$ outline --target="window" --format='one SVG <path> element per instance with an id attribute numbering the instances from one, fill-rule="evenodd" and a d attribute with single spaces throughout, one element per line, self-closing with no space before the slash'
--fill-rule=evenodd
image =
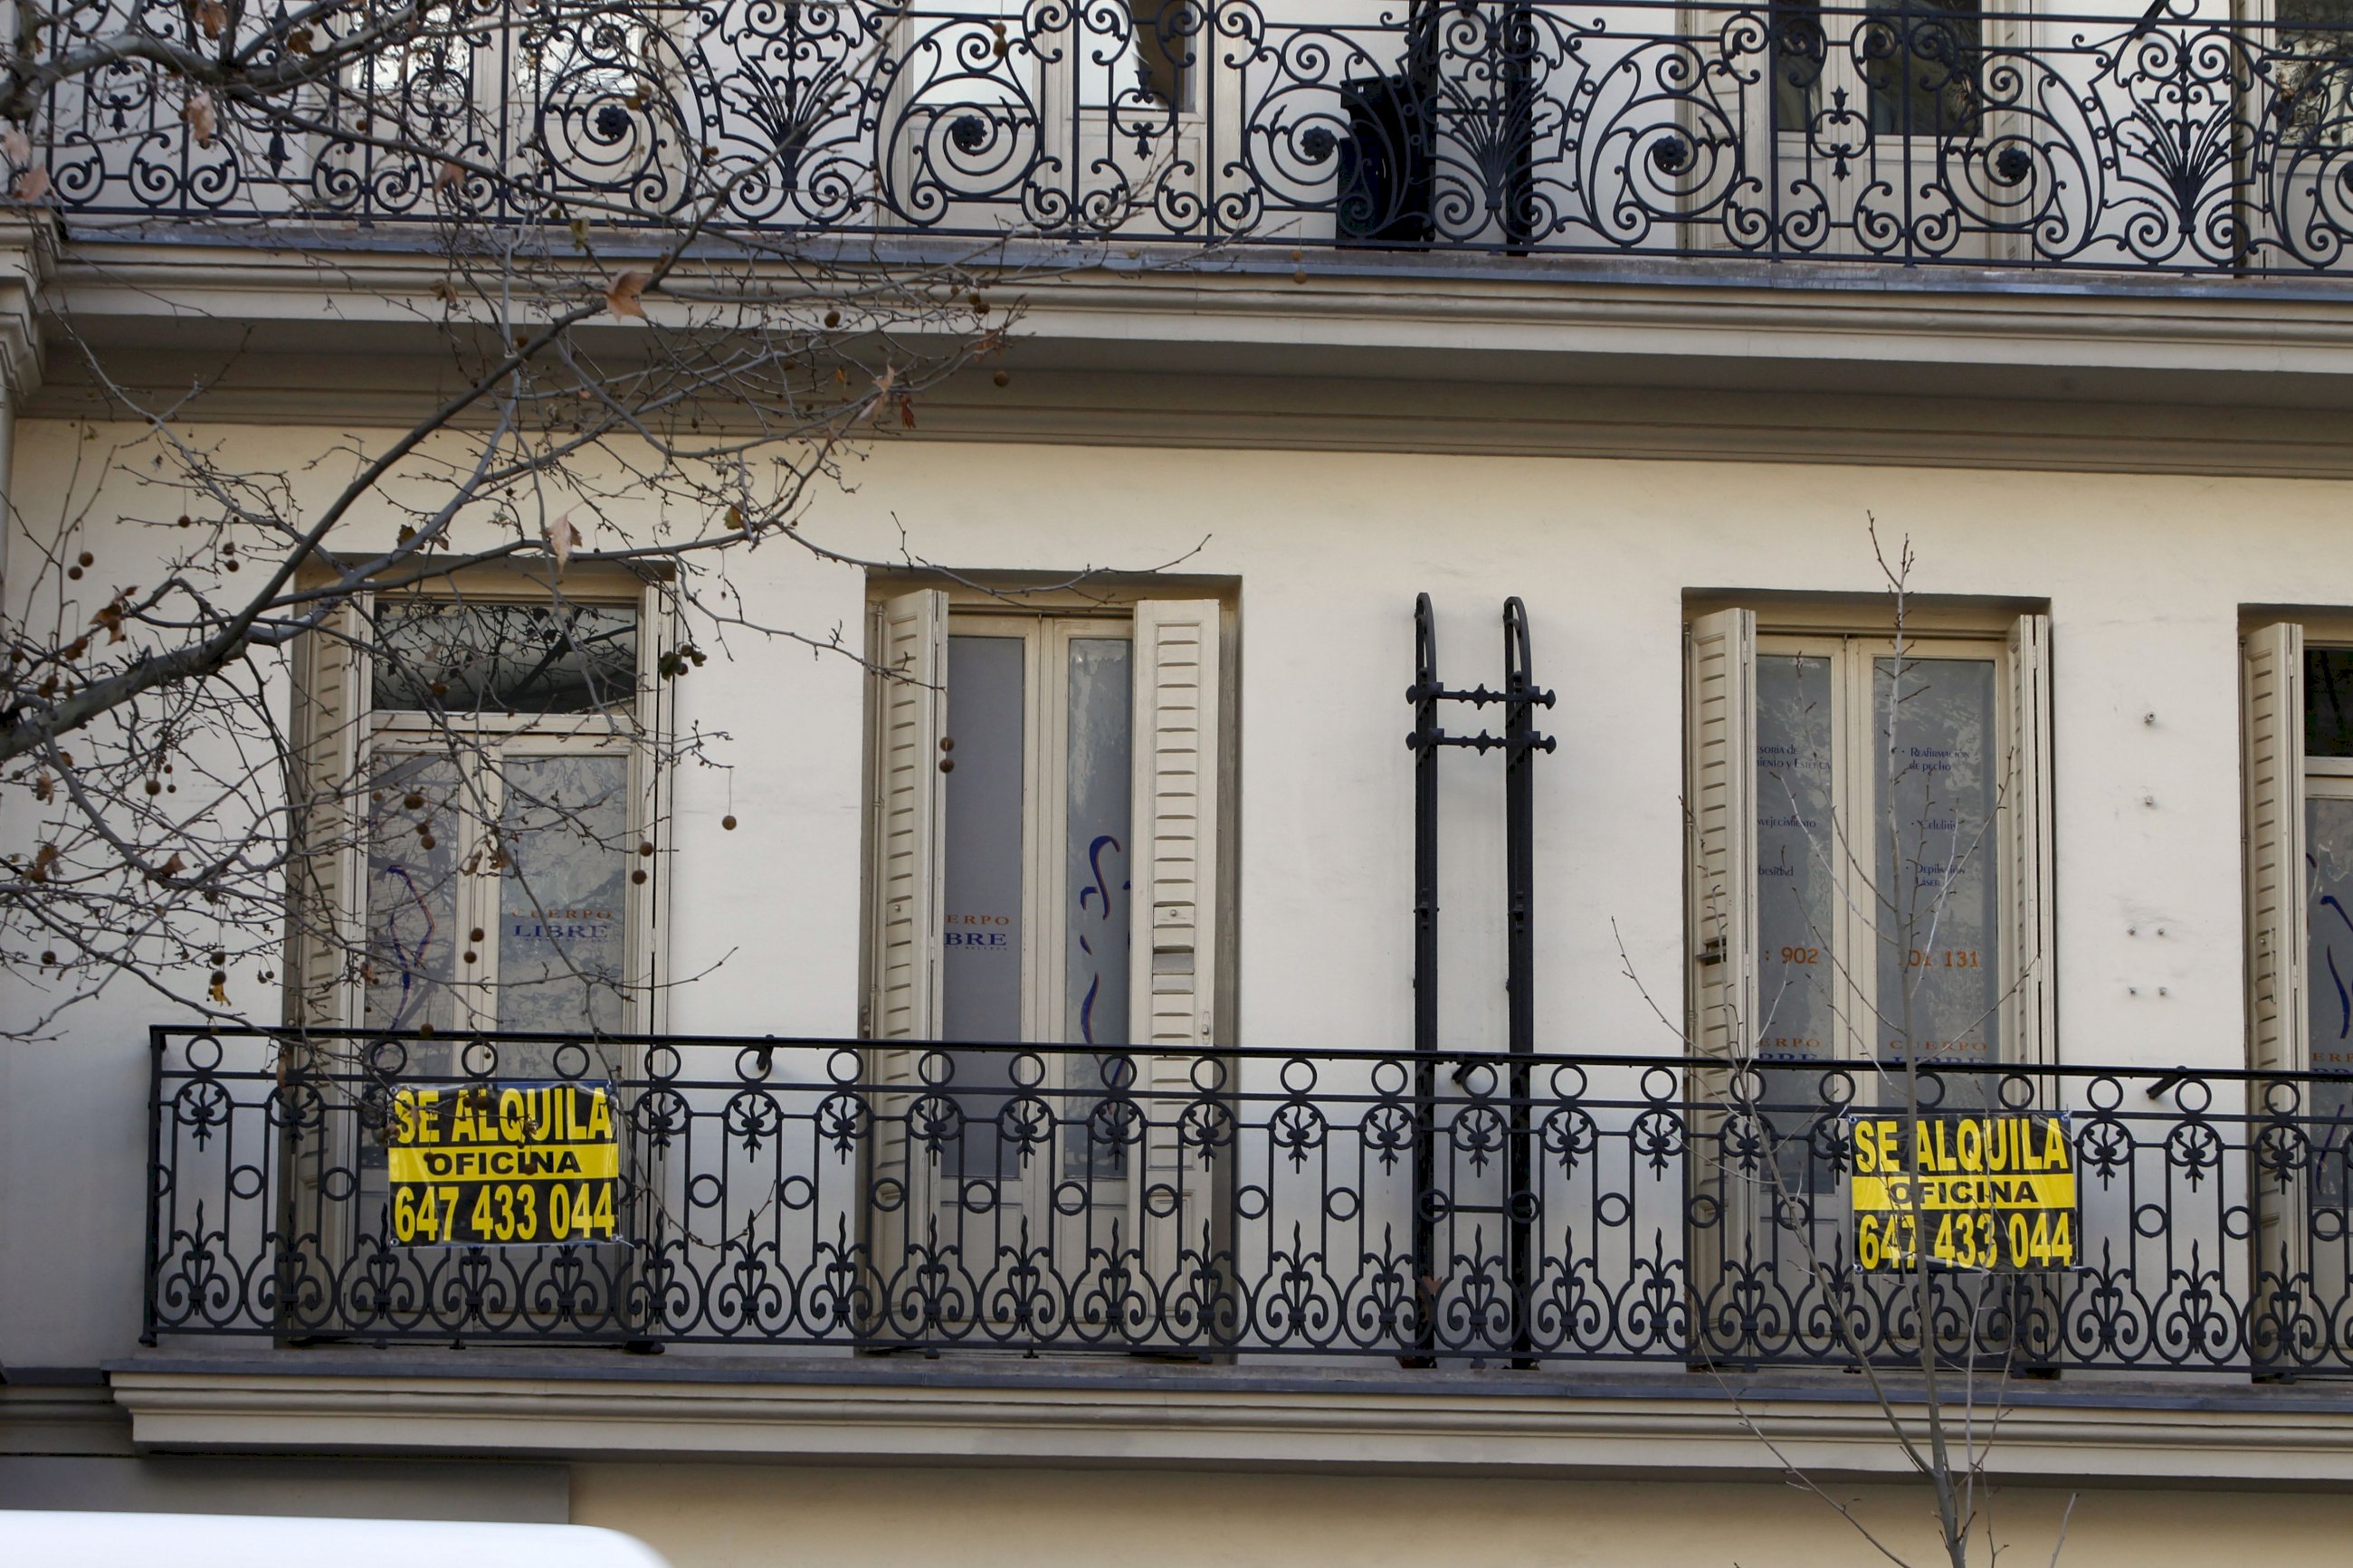
<path id="1" fill-rule="evenodd" d="M 1200 1211 L 1199 1174 L 1179 1171 L 1176 1150 L 1124 1135 L 1120 1119 L 1094 1113 L 1119 1092 L 1187 1096 L 1197 1055 L 1215 1041 L 1218 998 L 1222 606 L 1216 601 L 1147 600 L 1039 613 L 918 589 L 875 606 L 873 726 L 869 1025 L 883 1086 L 873 1171 L 877 1265 L 886 1272 L 925 1236 L 982 1271 L 1005 1246 L 1054 1245 L 1069 1264 L 1146 1243 L 1170 1261 L 1186 1219 Z M 1044 1158 L 1021 1118 L 1042 1102 L 1055 1131 Z M 988 1048 L 1025 1042 L 1080 1047 L 1039 1054 Z"/>
<path id="2" fill-rule="evenodd" d="M 1781 0 L 1774 6 L 1774 124 L 1781 134 L 1806 136 L 1828 111 L 1824 143 L 1855 142 L 1852 115 L 1859 106 L 1875 138 L 1967 134 L 1977 110 L 1976 76 L 1984 32 L 1979 0 L 1892 0 L 1862 11 L 1825 18 L 1818 0 Z"/>
<path id="3" fill-rule="evenodd" d="M 304 836 L 313 846 L 301 1012 L 312 1021 L 449 1036 L 481 1030 L 621 1033 L 650 1025 L 651 933 L 659 866 L 651 850 L 649 613 L 634 583 L 606 595 L 478 593 L 381 595 L 358 607 L 308 660 L 301 717 L 308 767 Z M 529 1069 L 521 1059 L 501 1061 L 505 1077 Z"/>
<path id="4" fill-rule="evenodd" d="M 2250 1056 L 2258 1071 L 2353 1070 L 2353 640 L 2325 647 L 2299 623 L 2277 623 L 2250 631 L 2243 642 Z M 2353 1118 L 2353 1094 L 2341 1085 L 2316 1085 L 2305 1104 L 2307 1113 L 2339 1120 Z M 2343 1162 L 2345 1138 L 2333 1139 L 2336 1162 Z M 2343 1188 L 2341 1168 L 2330 1180 Z"/>
<path id="5" fill-rule="evenodd" d="M 1942 1068 L 2011 1067 L 2051 1059 L 2053 1025 L 2051 977 L 2047 616 L 2021 615 L 2001 636 L 1971 635 L 1966 626 L 1910 634 L 1900 649 L 1890 636 L 1842 629 L 1759 635 L 1754 612 L 1734 608 L 1697 618 L 1689 632 L 1692 1037 L 1701 1052 L 1746 1062 L 1905 1061 Z"/>
<path id="6" fill-rule="evenodd" d="M 2285 1074 L 2353 1069 L 2353 618 L 2338 616 L 2257 626 L 2242 639 L 2248 1050 L 2253 1070 Z M 2346 1332 L 2311 1296 L 2310 1279 L 2345 1277 L 2353 1200 L 2353 1084 L 2319 1081 L 2258 1083 L 2251 1092 L 2251 1112 L 2275 1120 L 2257 1138 L 2255 1245 L 2259 1286 L 2271 1299 L 2272 1330 L 2284 1340 L 2340 1342 Z"/>

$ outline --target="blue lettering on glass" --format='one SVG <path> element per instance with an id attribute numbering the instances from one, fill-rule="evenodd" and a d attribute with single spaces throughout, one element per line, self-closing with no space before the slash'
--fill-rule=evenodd
<path id="1" fill-rule="evenodd" d="M 1110 891 L 1102 861 L 1103 851 L 1121 852 L 1123 847 L 1113 835 L 1104 834 L 1094 837 L 1089 847 L 1089 866 L 1093 880 L 1080 889 L 1077 905 L 1082 914 L 1088 912 L 1091 899 L 1100 906 L 1093 911 L 1098 919 L 1108 920 L 1111 914 Z M 1101 989 L 1102 976 L 1099 972 L 1092 975 L 1079 1012 L 1082 1044 L 1096 1044 L 1092 1011 Z M 1091 958 L 1096 956 L 1092 943 L 1082 932 L 1079 939 L 1081 950 Z M 1130 884 L 1124 882 L 1121 891 L 1126 891 Z"/>
<path id="2" fill-rule="evenodd" d="M 2335 946 L 2331 944 L 2326 952 L 2330 977 L 2336 989 L 2339 1006 L 2340 1019 L 2337 1038 L 2341 1040 L 2353 1034 L 2353 997 L 2338 971 Z M 2333 895 L 2325 895 L 2320 901 L 2322 907 L 2333 910 L 2348 930 L 2353 930 L 2353 915 L 2349 915 L 2342 902 Z M 2316 858 L 2308 856 L 2308 860 L 2315 860 L 2314 870 L 2318 870 Z"/>

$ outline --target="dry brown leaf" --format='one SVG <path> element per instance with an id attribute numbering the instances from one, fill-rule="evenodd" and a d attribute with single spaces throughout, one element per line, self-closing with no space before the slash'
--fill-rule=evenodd
<path id="1" fill-rule="evenodd" d="M 622 272 L 611 281 L 606 293 L 607 306 L 617 315 L 646 319 L 639 299 L 652 279 L 649 273 L 638 269 Z"/>
<path id="2" fill-rule="evenodd" d="M 580 541 L 578 533 L 567 513 L 543 525 L 543 537 L 555 565 L 556 575 L 560 578 L 568 564 L 573 551 Z"/>
<path id="3" fill-rule="evenodd" d="M 183 858 L 175 851 L 158 869 L 158 874 L 163 877 L 170 877 L 178 875 L 186 868 Z"/>
<path id="4" fill-rule="evenodd" d="M 103 627 L 107 632 L 109 644 L 121 643 L 125 637 L 121 626 L 125 613 L 127 594 L 118 594 L 116 598 L 95 614 L 90 625 Z"/>
<path id="5" fill-rule="evenodd" d="M 198 91 L 189 95 L 183 108 L 182 119 L 190 128 L 199 146 L 210 146 L 216 130 L 216 112 L 209 92 Z"/>
<path id="6" fill-rule="evenodd" d="M 26 205 L 45 201 L 51 190 L 50 177 L 46 168 L 37 165 L 26 168 L 19 173 L 12 187 L 14 201 Z"/>
<path id="7" fill-rule="evenodd" d="M 907 428 L 915 428 L 916 421 L 913 408 L 912 397 L 903 394 L 897 399 L 902 426 Z"/>
<path id="8" fill-rule="evenodd" d="M 296 28 L 288 35 L 286 45 L 288 52 L 297 56 L 308 57 L 313 50 L 313 33 L 308 26 Z"/>
<path id="9" fill-rule="evenodd" d="M 46 772 L 42 772 L 37 777 L 35 789 L 36 800 L 44 805 L 53 801 L 56 792 L 55 780 Z"/>
<path id="10" fill-rule="evenodd" d="M 194 14 L 198 26 L 207 38 L 217 39 L 226 29 L 228 18 L 226 5 L 219 0 L 199 0 L 194 8 Z"/>
<path id="11" fill-rule="evenodd" d="M 445 160 L 440 165 L 432 184 L 432 192 L 437 195 L 445 189 L 459 183 L 462 179 L 464 171 L 458 163 Z"/>

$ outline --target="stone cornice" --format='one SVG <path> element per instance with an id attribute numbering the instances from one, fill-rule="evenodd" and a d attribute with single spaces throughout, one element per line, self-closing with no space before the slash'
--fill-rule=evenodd
<path id="1" fill-rule="evenodd" d="M 776 1458 L 807 1462 L 1039 1465 L 1551 1475 L 1772 1476 L 1791 1464 L 1814 1476 L 1896 1476 L 1906 1468 L 1886 1416 L 1853 1377 L 1736 1389 L 1702 1374 L 1548 1379 L 1503 1372 L 1377 1376 L 1345 1373 L 1250 1373 L 1212 1367 L 1091 1375 L 898 1373 L 895 1363 L 848 1360 L 745 1368 L 683 1354 L 660 1366 L 610 1357 L 592 1369 L 507 1357 L 468 1375 L 438 1363 L 299 1352 L 233 1365 L 150 1360 L 113 1368 L 111 1384 L 141 1447 L 165 1449 L 507 1454 L 571 1458 Z M 1989 1458 L 1989 1474 L 2057 1483 L 2353 1486 L 2353 1400 L 2229 1384 L 1997 1384 L 2002 1395 Z M 1896 1407 L 1916 1431 L 1921 1407 Z"/>
<path id="2" fill-rule="evenodd" d="M 2353 282 L 2297 285 L 2121 279 L 2107 284 L 2046 274 L 1713 263 L 1490 265 L 1441 269 L 1313 262 L 1296 273 L 1229 264 L 1162 269 L 1143 255 L 1020 285 L 1029 338 L 1134 345 L 1149 342 L 1529 353 L 1575 351 L 1648 357 L 1729 353 L 1740 358 L 2268 371 L 2337 374 L 2353 369 Z M 203 245 L 113 242 L 71 247 L 58 266 L 59 303 L 79 317 L 211 319 L 237 323 L 420 323 L 441 314 L 431 289 L 448 272 L 433 257 L 403 250 L 296 252 Z"/>
<path id="3" fill-rule="evenodd" d="M 1252 255 L 1205 269 L 1154 270 L 1157 257 L 1091 267 L 1023 287 L 1006 393 L 977 376 L 930 396 L 914 439 L 1884 464 L 2339 479 L 2352 476 L 2353 280 L 2223 282 L 1725 262 L 1409 264 L 1319 253 L 1294 283 L 1289 262 Z M 237 422 L 406 426 L 449 369 L 436 330 L 440 263 L 414 248 L 296 253 L 221 245 L 119 240 L 73 247 L 59 262 L 50 300 L 124 384 L 172 391 L 207 384 L 190 415 Z M 35 416 L 105 415 L 75 357 L 62 354 Z M 638 326 L 586 329 L 617 361 Z"/>
<path id="4" fill-rule="evenodd" d="M 0 212 L 0 379 L 12 403 L 30 396 L 42 385 L 44 363 L 41 321 L 58 267 L 59 247 L 55 223 L 47 214 L 18 209 Z"/>

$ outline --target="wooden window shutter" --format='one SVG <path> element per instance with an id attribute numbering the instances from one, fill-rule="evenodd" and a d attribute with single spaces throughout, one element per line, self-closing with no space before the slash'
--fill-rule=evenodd
<path id="1" fill-rule="evenodd" d="M 1168 1289 L 1187 1251 L 1209 1252 L 1208 1240 L 1193 1230 L 1210 1213 L 1208 1163 L 1181 1148 L 1176 1128 L 1196 1089 L 1193 1067 L 1216 1043 L 1220 698 L 1220 604 L 1216 601 L 1143 601 L 1135 606 L 1134 627 L 1134 763 L 1132 894 L 1136 921 L 1130 944 L 1130 1027 L 1153 1128 L 1146 1139 L 1134 1220 L 1150 1279 Z"/>
<path id="2" fill-rule="evenodd" d="M 2004 787 L 2005 831 L 2012 883 L 2007 944 L 2005 1032 L 2009 1059 L 2023 1065 L 2057 1061 L 2052 751 L 2050 616 L 2031 613 L 2016 618 L 2010 633 L 2010 767 Z"/>
<path id="3" fill-rule="evenodd" d="M 2249 633 L 2243 644 L 2244 823 L 2250 1066 L 2258 1070 L 2300 1071 L 2307 1065 L 2303 975 L 2306 949 L 2306 870 L 2305 858 L 2303 637 L 2300 626 L 2276 623 Z"/>
<path id="4" fill-rule="evenodd" d="M 1690 877 L 1688 930 L 1692 1049 L 1700 1054 L 1745 1058 L 1753 1044 L 1757 977 L 1757 885 L 1755 846 L 1756 712 L 1756 623 L 1753 612 L 1735 608 L 1698 617 L 1690 627 L 1688 654 L 1686 813 Z"/>
<path id="5" fill-rule="evenodd" d="M 2300 1072 L 2308 1066 L 2307 1014 L 2304 984 L 2308 893 L 2305 843 L 2303 632 L 2299 625 L 2282 623 L 2255 628 L 2242 641 L 2243 825 L 2249 1064 L 2256 1071 Z M 2253 1332 L 2254 1353 L 2293 1360 L 2334 1337 L 2331 1329 L 2313 1317 L 2309 1289 L 2308 1184 L 2298 1171 L 2268 1166 L 2256 1160 L 2256 1292 L 2264 1299 Z M 2260 1083 L 2250 1086 L 2250 1113 L 2295 1108 L 2309 1115 L 2308 1093 L 2274 1096 Z"/>
<path id="6" fill-rule="evenodd" d="M 361 647 L 363 621 L 360 607 L 347 602 L 297 644 L 291 729 L 297 756 L 292 903 L 294 914 L 293 952 L 289 976 L 288 1022 L 296 1027 L 335 1027 L 356 1024 L 351 954 L 360 933 L 364 788 L 360 773 L 368 670 Z"/>
<path id="7" fill-rule="evenodd" d="M 1143 922 L 1131 944 L 1131 1039 L 1135 1046 L 1166 1047 L 1190 1054 L 1211 1044 L 1214 1007 L 1218 852 L 1219 602 L 1146 600 L 1136 605 L 1134 629 L 1134 907 Z"/>
<path id="8" fill-rule="evenodd" d="M 877 1040 L 916 1042 L 937 1038 L 942 1013 L 942 917 L 944 794 L 941 768 L 945 724 L 947 597 L 942 591 L 922 590 L 892 597 L 879 608 L 874 640 L 876 694 L 871 1026 Z M 871 1208 L 867 1242 L 873 1276 L 862 1332 L 884 1333 L 891 1323 L 890 1305 L 933 1208 L 934 1184 L 928 1163 L 911 1159 L 908 1128 L 916 1101 L 921 1047 L 881 1045 L 871 1068 L 878 1086 L 866 1183 Z"/>
<path id="9" fill-rule="evenodd" d="M 934 589 L 896 596 L 882 605 L 875 661 L 881 670 L 877 724 L 874 984 L 871 1021 L 875 1037 L 885 1040 L 936 1038 L 941 1008 L 941 918 L 944 838 L 941 740 L 945 733 L 946 595 Z"/>

